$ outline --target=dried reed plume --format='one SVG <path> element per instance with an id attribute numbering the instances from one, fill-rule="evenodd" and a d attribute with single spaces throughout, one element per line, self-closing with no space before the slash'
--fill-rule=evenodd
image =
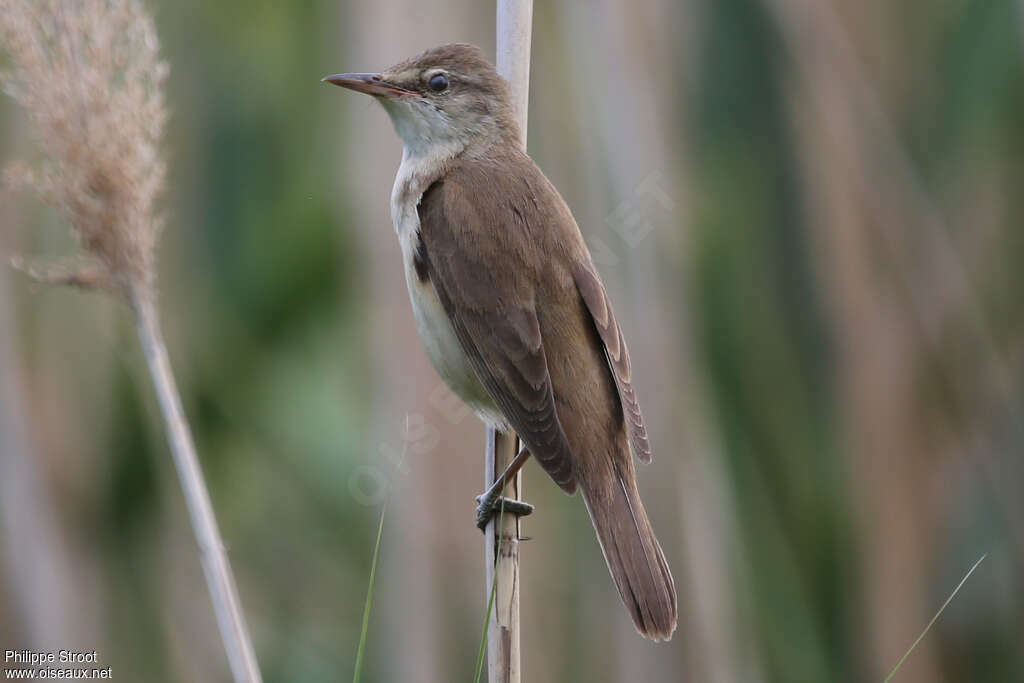
<path id="1" fill-rule="evenodd" d="M 154 252 L 159 223 L 154 213 L 154 203 L 163 183 L 165 167 L 158 150 L 167 114 L 161 88 L 169 69 L 159 57 L 159 43 L 152 19 L 137 0 L 0 0 L 0 37 L 14 61 L 13 70 L 3 78 L 7 91 L 29 112 L 31 133 L 47 159 L 38 170 L 21 165 L 6 169 L 9 184 L 36 191 L 63 211 L 86 254 L 93 256 L 112 285 L 150 287 L 153 278 Z"/>
<path id="2" fill-rule="evenodd" d="M 138 0 L 0 0 L 0 37 L 14 67 L 1 79 L 7 90 L 28 112 L 32 134 L 45 158 L 38 168 L 15 166 L 5 172 L 9 184 L 37 192 L 61 209 L 90 262 L 88 266 L 54 270 L 28 269 L 30 274 L 45 281 L 113 291 L 126 298 L 135 314 L 137 330 L 164 419 L 170 447 L 198 543 L 200 556 L 235 682 L 258 682 L 260 675 L 230 569 L 170 365 L 157 314 L 155 295 L 155 247 L 160 224 L 153 207 L 164 182 L 165 168 L 159 149 L 167 114 L 161 89 L 169 68 L 159 57 L 159 43 L 154 23 Z"/>

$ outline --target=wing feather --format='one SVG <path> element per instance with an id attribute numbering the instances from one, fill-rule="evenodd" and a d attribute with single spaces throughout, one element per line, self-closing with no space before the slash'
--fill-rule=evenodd
<path id="1" fill-rule="evenodd" d="M 424 193 L 419 206 L 420 236 L 430 260 L 429 267 L 430 279 L 461 345 L 482 384 L 530 452 L 560 487 L 572 493 L 576 486 L 574 464 L 566 435 L 559 420 L 531 282 L 524 277 L 501 277 L 490 268 L 488 258 L 494 246 L 465 228 L 478 224 L 483 217 L 508 224 L 488 226 L 495 231 L 523 229 L 521 216 L 509 204 L 507 212 L 484 210 L 450 178 L 435 183 Z M 529 268 L 529 264 L 517 263 L 521 271 Z"/>
<path id="2" fill-rule="evenodd" d="M 652 452 L 644 422 L 632 382 L 630 358 L 621 330 L 614 316 L 610 301 L 601 281 L 590 265 L 581 263 L 574 269 L 574 278 L 578 289 L 589 311 L 604 345 L 608 361 L 619 394 L 631 446 L 636 457 L 646 464 L 652 461 Z"/>

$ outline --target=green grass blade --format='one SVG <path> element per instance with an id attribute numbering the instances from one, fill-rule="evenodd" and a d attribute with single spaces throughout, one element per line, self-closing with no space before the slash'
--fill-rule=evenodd
<path id="1" fill-rule="evenodd" d="M 966 574 L 921 633 L 908 650 L 901 658 L 893 669 L 885 679 L 885 683 L 888 683 L 898 671 L 905 661 L 923 639 L 945 609 L 950 603 L 987 555 L 982 555 Z"/>
<path id="2" fill-rule="evenodd" d="M 382 506 L 370 574 L 362 621 L 360 638 L 356 656 L 355 669 L 352 683 L 359 683 L 361 674 L 370 615 L 375 583 L 376 571 L 381 548 L 382 534 L 387 506 L 387 499 Z"/>
<path id="3" fill-rule="evenodd" d="M 489 620 L 491 616 L 496 594 L 497 577 L 495 574 L 490 593 L 482 631 L 475 676 L 474 683 L 480 683 L 487 639 Z M 500 512 L 494 527 L 499 530 L 497 547 L 495 554 L 495 567 L 500 556 L 502 534 L 500 532 L 504 511 L 504 498 L 502 498 Z"/>

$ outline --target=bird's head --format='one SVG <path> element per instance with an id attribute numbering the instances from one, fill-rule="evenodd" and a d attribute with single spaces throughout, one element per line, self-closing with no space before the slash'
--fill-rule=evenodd
<path id="1" fill-rule="evenodd" d="M 441 147 L 457 153 L 473 144 L 518 141 L 520 133 L 511 108 L 508 86 L 478 47 L 467 44 L 452 44 L 438 47 L 401 62 L 380 73 L 345 73 L 324 77 L 323 81 L 374 96 L 385 108 L 405 146 L 407 154 L 428 154 Z"/>

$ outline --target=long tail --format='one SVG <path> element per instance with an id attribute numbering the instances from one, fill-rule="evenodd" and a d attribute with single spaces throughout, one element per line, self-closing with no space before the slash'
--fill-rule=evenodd
<path id="1" fill-rule="evenodd" d="M 677 598 L 673 579 L 660 546 L 653 532 L 635 483 L 635 476 L 623 476 L 615 470 L 614 480 L 610 485 L 588 486 L 588 482 L 580 481 L 581 488 L 607 564 L 623 602 L 630 613 L 639 634 L 656 641 L 670 639 L 677 625 Z"/>

